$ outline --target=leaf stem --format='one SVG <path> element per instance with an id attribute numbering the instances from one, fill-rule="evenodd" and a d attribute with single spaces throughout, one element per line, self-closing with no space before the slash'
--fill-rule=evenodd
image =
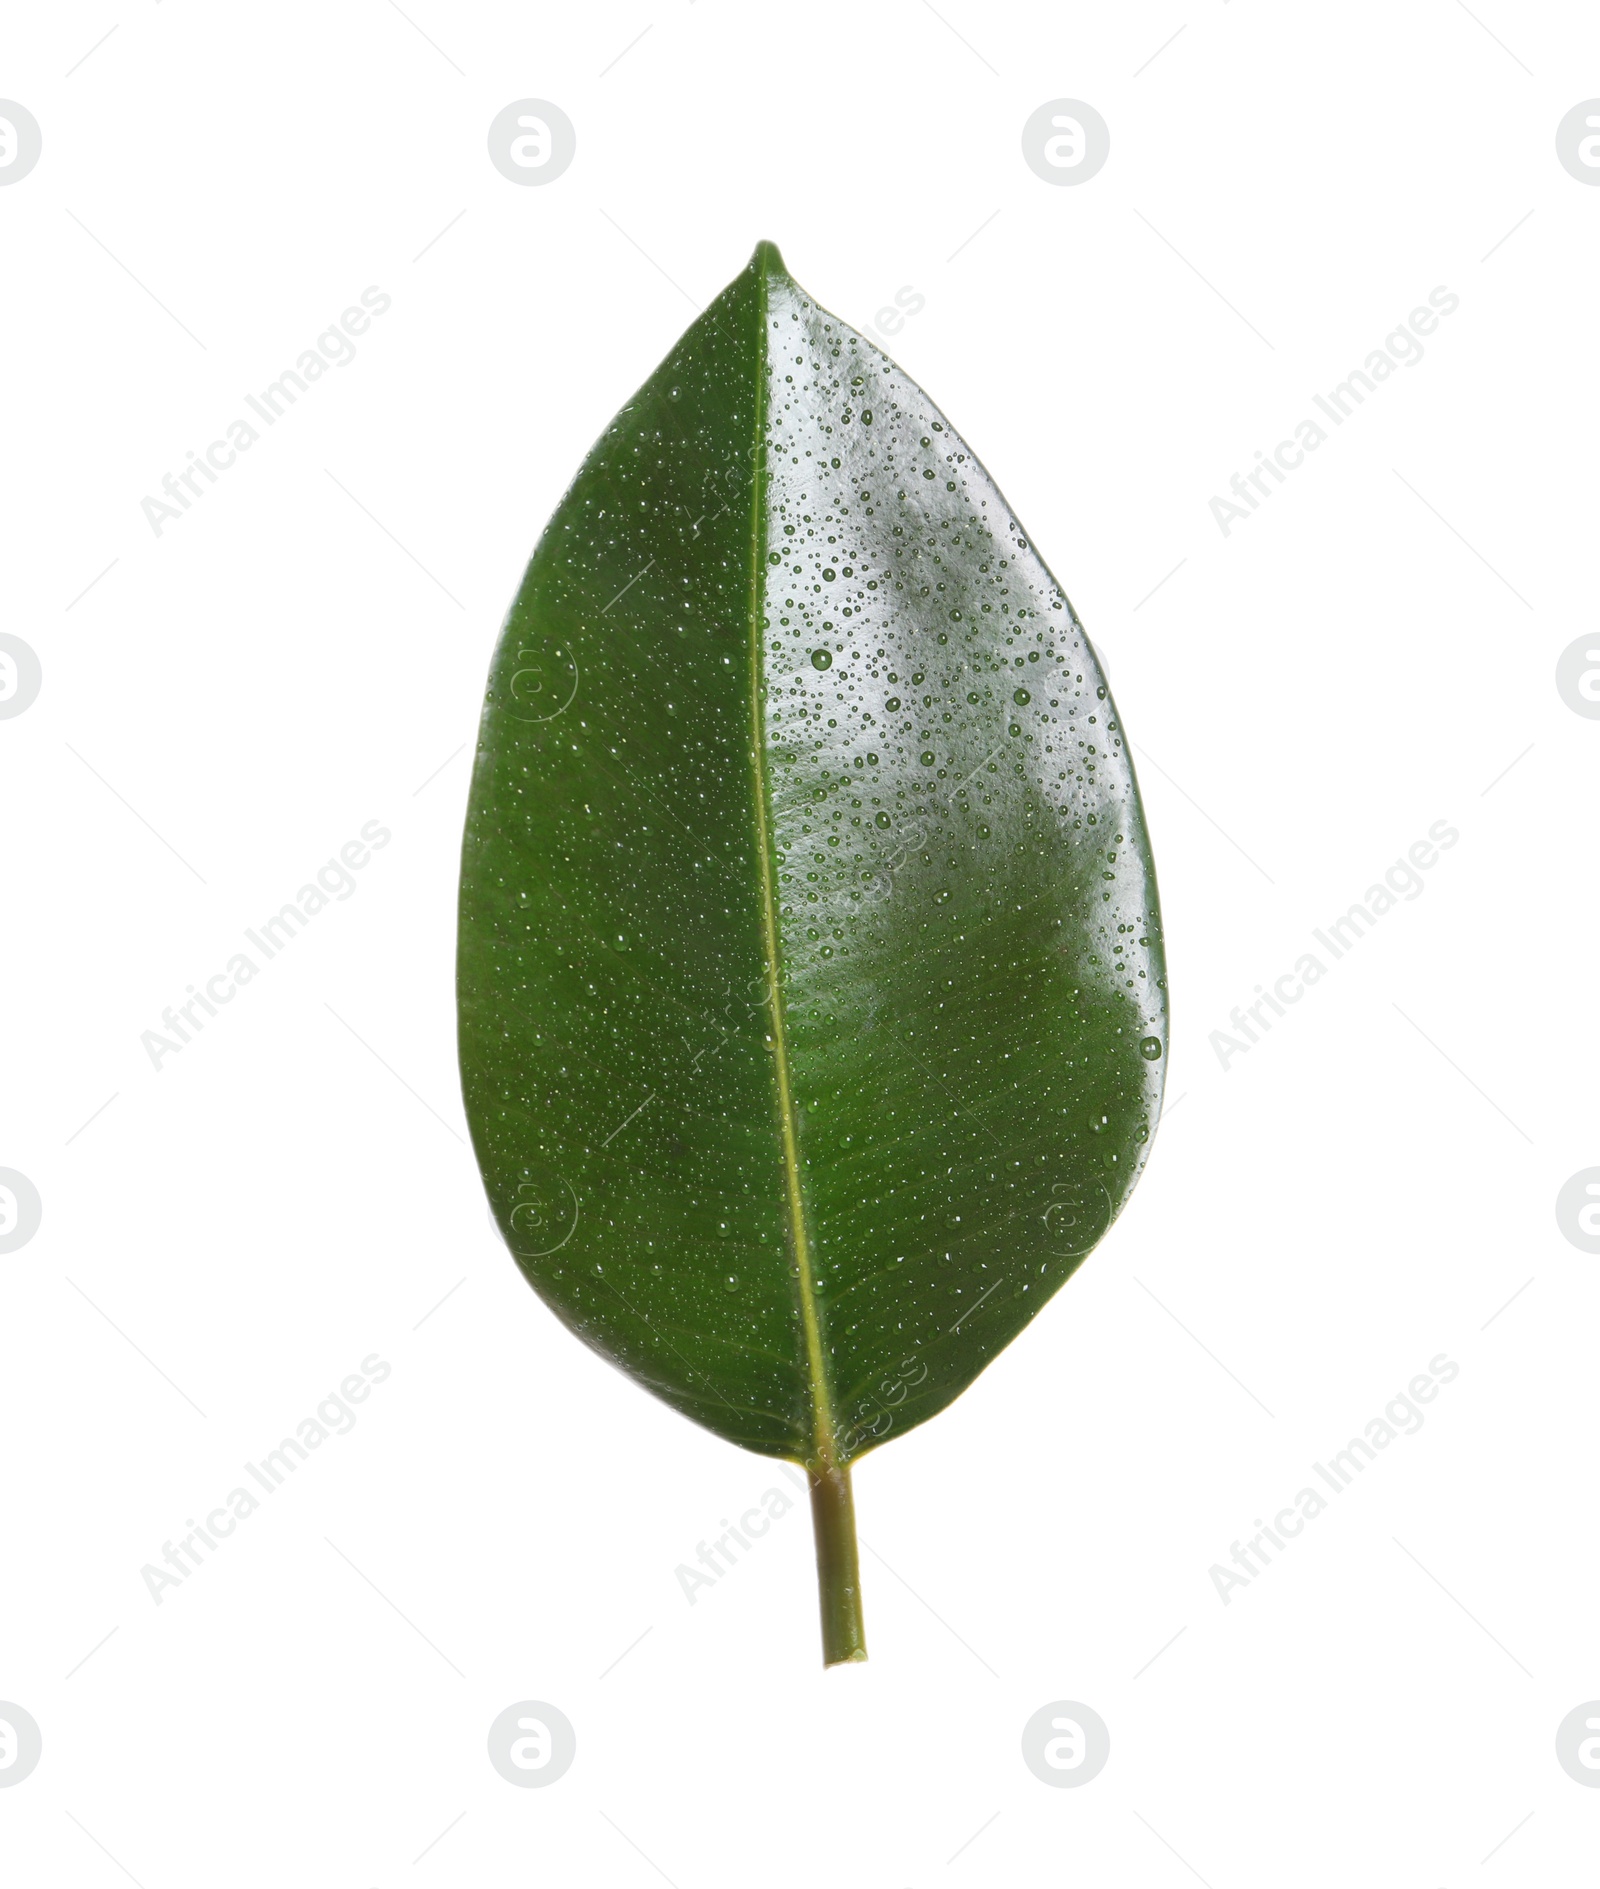
<path id="1" fill-rule="evenodd" d="M 830 1464 L 810 1471 L 812 1508 L 817 1558 L 823 1646 L 825 1666 L 867 1659 L 861 1604 L 860 1581 L 853 1498 L 849 1465 Z"/>

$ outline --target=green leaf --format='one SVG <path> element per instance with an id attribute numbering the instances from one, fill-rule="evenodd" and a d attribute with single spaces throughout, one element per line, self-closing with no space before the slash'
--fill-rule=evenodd
<path id="1" fill-rule="evenodd" d="M 863 1657 L 849 1461 L 935 1415 L 1035 1316 L 1110 1225 L 1139 1174 L 1159 1111 L 1167 1015 L 1154 872 L 1125 733 L 1081 624 L 988 474 L 930 400 L 874 346 L 812 302 L 768 245 L 690 328 L 593 449 L 539 542 L 493 658 L 463 844 L 458 972 L 462 1079 L 473 1139 L 497 1223 L 530 1284 L 576 1334 L 681 1412 L 735 1443 L 805 1465 L 813 1484 L 827 1660 Z M 995 397 L 1039 399 L 993 337 L 985 343 Z"/>

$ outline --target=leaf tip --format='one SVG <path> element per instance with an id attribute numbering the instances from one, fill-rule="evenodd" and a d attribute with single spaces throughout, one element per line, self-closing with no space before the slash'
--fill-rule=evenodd
<path id="1" fill-rule="evenodd" d="M 750 266 L 754 271 L 769 276 L 787 276 L 788 272 L 776 243 L 764 239 L 758 242 L 753 253 Z"/>

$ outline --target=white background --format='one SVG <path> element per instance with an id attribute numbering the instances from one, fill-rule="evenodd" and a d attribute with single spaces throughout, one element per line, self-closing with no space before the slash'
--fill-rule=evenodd
<path id="1" fill-rule="evenodd" d="M 0 198 L 5 389 L 0 626 L 39 652 L 43 692 L 0 730 L 9 896 L 0 1159 L 39 1187 L 43 1228 L 0 1262 L 0 1692 L 42 1725 L 44 1761 L 0 1802 L 0 1870 L 18 1886 L 720 1884 L 1416 1885 L 1590 1882 L 1600 1800 L 1556 1764 L 1556 1724 L 1600 1689 L 1594 1346 L 1600 1263 L 1561 1237 L 1553 1202 L 1567 1176 L 1596 1162 L 1594 777 L 1599 730 L 1557 695 L 1557 655 L 1593 627 L 1599 195 L 1557 164 L 1556 123 L 1600 88 L 1600 17 L 1578 5 L 1174 0 L 1139 7 L 494 5 L 104 3 L 13 11 L 0 81 L 43 125 L 43 160 Z M 471 741 L 492 638 L 540 528 L 593 438 L 762 236 L 820 301 L 861 328 L 905 286 L 926 302 L 887 345 L 953 418 L 1005 490 L 1103 650 L 1139 759 L 1167 914 L 1174 1021 L 1166 1121 L 1133 1204 L 1079 1276 L 955 1408 L 857 1472 L 870 1663 L 823 1674 L 803 1504 L 691 1608 L 673 1570 L 782 1475 L 680 1420 L 570 1339 L 528 1290 L 489 1226 L 457 1098 L 452 991 L 454 885 Z M 393 1372 L 339 1435 L 158 1608 L 139 1573 L 373 1351 Z M 339 901 L 158 1073 L 139 1039 L 371 819 L 394 834 Z M 1459 1378 L 1273 1566 L 1223 1604 L 1208 1573 L 1441 1351 Z M 372 284 L 394 303 L 339 367 L 158 538 L 139 508 Z M 1439 819 L 1461 842 L 1270 1034 L 1224 1069 L 1207 1040 Z M 1224 538 L 1208 506 L 1442 284 L 1460 309 L 1260 510 Z M 486 1761 L 489 1721 L 527 1698 L 556 1703 L 577 1727 L 576 1764 L 550 1789 L 513 1790 Z M 1111 1727 L 1110 1764 L 1084 1789 L 1047 1789 L 1021 1762 L 1022 1723 L 1056 1699 L 1088 1702 Z M 527 96 L 555 100 L 577 127 L 577 160 L 547 187 L 517 188 L 487 161 L 489 120 Z M 1089 100 L 1111 126 L 1110 162 L 1081 187 L 1053 188 L 1022 162 L 1024 119 L 1059 96 Z"/>

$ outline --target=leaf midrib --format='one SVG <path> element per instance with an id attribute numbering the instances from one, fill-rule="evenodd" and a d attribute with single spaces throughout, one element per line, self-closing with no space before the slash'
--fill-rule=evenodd
<path id="1" fill-rule="evenodd" d="M 819 1471 L 833 1468 L 838 1457 L 804 1204 L 783 1001 L 763 705 L 761 592 L 766 556 L 766 463 L 768 264 L 763 247 L 756 259 L 757 335 L 748 600 L 751 743 L 768 1010 L 773 1034 L 776 1099 L 799 1313 L 804 1337 L 814 1445 Z"/>

